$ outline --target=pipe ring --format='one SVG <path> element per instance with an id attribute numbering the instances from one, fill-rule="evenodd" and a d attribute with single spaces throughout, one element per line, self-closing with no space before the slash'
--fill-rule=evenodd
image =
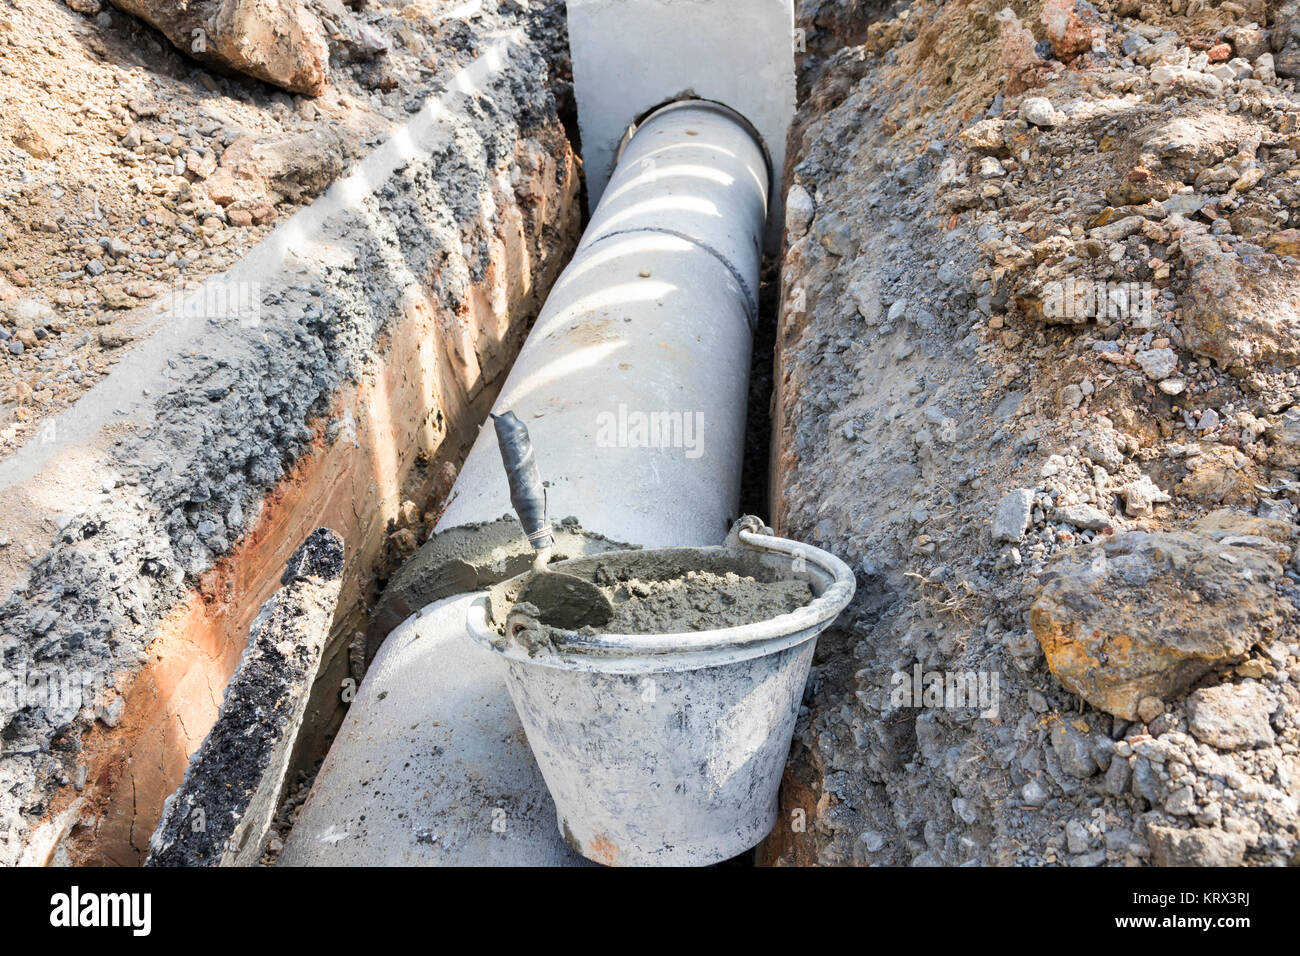
<path id="1" fill-rule="evenodd" d="M 770 151 L 760 132 L 743 114 L 721 102 L 700 97 L 687 97 L 670 101 L 654 108 L 629 125 L 615 153 L 615 169 L 621 161 L 626 148 L 639 129 L 652 119 L 665 113 L 683 109 L 701 109 L 710 110 L 730 119 L 747 132 L 759 148 L 763 156 L 767 178 L 767 196 L 770 204 L 775 184 L 775 173 Z"/>

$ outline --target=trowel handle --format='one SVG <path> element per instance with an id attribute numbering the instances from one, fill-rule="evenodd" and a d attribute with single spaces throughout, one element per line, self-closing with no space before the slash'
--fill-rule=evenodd
<path id="1" fill-rule="evenodd" d="M 546 493 L 537 465 L 527 428 L 511 410 L 492 416 L 509 484 L 511 503 L 519 517 L 524 531 L 534 549 L 541 551 L 551 548 L 554 538 L 547 511 Z"/>

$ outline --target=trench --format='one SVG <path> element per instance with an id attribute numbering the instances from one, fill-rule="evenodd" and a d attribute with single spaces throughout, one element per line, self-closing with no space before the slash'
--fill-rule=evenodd
<path id="1" fill-rule="evenodd" d="M 771 446 L 772 404 L 774 393 L 775 348 L 777 333 L 781 283 L 781 258 L 768 254 L 763 261 L 758 299 L 758 311 L 753 343 L 749 381 L 744 460 L 741 476 L 740 512 L 755 515 L 771 524 L 771 497 L 769 459 Z"/>
<path id="2" fill-rule="evenodd" d="M 732 503 L 738 503 L 739 514 L 757 514 L 766 518 L 768 510 L 767 503 L 767 463 L 770 426 L 770 407 L 772 391 L 772 363 L 775 343 L 777 295 L 780 283 L 776 259 L 770 257 L 755 260 L 759 281 L 757 293 L 751 300 L 758 307 L 751 307 L 750 315 L 754 318 L 750 326 L 749 347 L 745 360 L 748 374 L 743 402 L 730 406 L 742 412 L 744 425 L 737 457 L 737 496 Z M 525 555 L 511 555 L 510 561 L 500 562 L 500 566 L 491 568 L 490 574 L 481 566 L 475 566 L 476 581 L 467 588 L 467 581 L 456 581 L 455 585 L 444 592 L 416 590 L 417 597 L 414 601 L 408 593 L 400 593 L 400 587 L 404 587 L 403 575 L 408 576 L 406 569 L 396 571 L 390 578 L 376 581 L 376 590 L 385 589 L 385 597 L 380 601 L 392 605 L 380 614 L 383 626 L 374 630 L 372 637 L 378 644 L 392 627 L 402 621 L 404 611 L 419 611 L 420 607 L 429 606 L 441 598 L 450 599 L 451 593 L 471 591 L 519 573 L 526 569 L 526 562 L 520 563 L 515 560 Z M 295 779 L 278 815 L 277 828 L 277 844 L 282 845 L 290 841 L 290 835 L 299 809 L 311 795 L 311 788 L 320 762 L 326 753 L 325 745 L 315 745 L 307 748 L 301 742 L 294 761 Z M 467 519 L 482 522 L 492 509 L 501 510 L 503 498 L 493 498 L 490 503 L 465 506 L 463 502 L 454 503 L 445 519 L 439 519 L 437 538 L 440 547 L 443 536 L 466 529 L 471 536 L 475 535 L 487 538 L 498 534 L 503 528 L 486 525 L 472 525 L 477 531 L 468 531 Z M 607 248 L 627 241 L 627 232 L 603 232 L 599 226 L 593 226 L 594 238 L 584 237 L 584 247 L 589 249 L 598 248 L 597 260 L 609 255 Z M 602 514 L 600 502 L 584 501 L 585 510 L 580 510 L 579 519 L 592 514 L 599 515 L 596 528 L 607 533 L 617 528 L 617 524 L 610 524 L 610 516 L 619 514 L 617 507 L 612 507 Z M 712 269 L 725 271 L 730 276 L 737 276 L 728 261 L 710 247 L 701 244 L 694 255 L 707 257 Z M 552 317 L 547 322 L 546 329 L 541 331 L 542 341 L 550 341 L 550 337 L 562 334 L 581 334 L 582 320 L 575 325 L 563 326 Z M 717 544 L 723 539 L 720 533 L 714 537 L 701 527 L 685 533 L 692 540 Z M 460 481 L 472 474 L 474 488 L 481 486 L 485 471 L 481 463 L 485 456 L 480 454 L 477 458 L 478 471 L 472 471 L 468 463 Z M 754 851 L 747 851 L 728 860 L 724 860 L 722 865 L 752 865 L 754 860 Z M 312 842 L 310 835 L 296 841 L 298 848 L 290 860 L 296 864 L 314 860 L 302 852 L 302 844 Z M 662 229 L 655 229 L 646 234 L 653 235 L 666 234 L 678 243 L 690 243 L 693 239 Z M 438 558 L 431 558 L 424 554 L 435 542 L 431 542 L 418 556 L 426 568 L 433 567 Z M 628 264 L 615 265 L 606 281 L 614 284 L 621 269 L 628 269 Z M 527 380 L 532 381 L 530 369 L 536 367 L 536 357 L 531 364 L 526 364 L 521 374 Z M 386 593 L 397 589 L 403 601 L 389 601 Z M 481 543 L 471 546 L 485 555 L 490 549 L 490 545 Z M 645 475 L 633 477 L 637 472 L 629 472 L 629 481 L 634 484 L 639 479 L 645 479 Z M 727 524 L 738 518 L 738 514 L 726 514 L 722 516 Z M 570 299 L 577 293 L 570 289 L 559 297 L 562 303 L 566 296 Z M 583 274 L 588 261 L 584 260 L 577 268 L 577 274 Z M 637 535 L 645 535 L 647 529 L 643 528 L 628 529 Z M 719 421 L 724 421 L 728 414 L 724 409 L 719 407 Z M 559 541 L 556 549 L 562 558 L 565 541 Z M 331 792 L 335 792 L 334 803 L 338 805 L 337 784 L 331 784 Z M 737 291 L 744 290 L 745 282 L 738 279 L 735 284 Z M 498 470 L 500 465 L 487 463 L 487 472 Z M 507 538 L 517 537 L 517 528 L 511 533 L 507 526 L 506 531 Z M 401 786 L 390 779 L 384 778 L 386 786 Z M 333 776 L 336 780 L 341 773 L 336 765 L 333 769 Z M 385 661 L 386 672 L 390 672 L 393 667 L 389 661 Z M 552 432 L 552 438 L 569 433 L 562 430 L 558 433 Z M 608 220 L 608 212 L 602 207 L 604 221 Z M 432 579 L 441 580 L 444 575 L 440 572 Z M 664 497 L 661 489 L 655 492 L 656 496 Z M 486 459 L 495 459 L 495 454 L 488 454 Z M 719 322 L 728 318 L 724 315 L 719 315 Z M 517 384 L 512 394 L 520 393 Z M 628 540 L 638 541 L 644 538 L 633 537 Z M 507 381 L 506 389 L 511 390 L 511 382 Z M 590 346 L 590 342 L 581 342 L 581 346 Z M 501 402 L 511 401 L 503 395 Z M 321 801 L 328 801 L 331 797 L 321 797 Z M 680 535 L 680 530 L 667 533 Z M 723 390 L 719 395 L 728 394 L 728 390 Z M 588 542 L 581 542 L 581 546 L 589 546 Z M 350 749 L 355 749 L 355 737 Z M 620 255 L 615 252 L 613 262 Z M 687 135 L 698 135 L 689 130 Z M 651 531 L 651 536 L 662 532 Z M 568 450 L 562 443 L 560 449 Z M 546 415 L 547 422 L 553 415 Z M 559 306 L 560 314 L 565 306 Z M 620 492 L 620 497 L 625 496 L 625 492 Z M 329 744 L 327 739 L 320 744 Z M 568 505 L 573 505 L 574 501 L 568 501 Z M 750 128 L 749 135 L 755 135 Z M 642 269 L 642 276 L 648 273 Z M 603 226 L 607 231 L 611 226 Z M 319 822 L 313 819 L 313 825 Z M 577 283 L 581 288 L 581 280 Z M 727 401 L 735 402 L 734 398 Z M 720 524 L 719 532 L 723 529 Z"/>
<path id="3" fill-rule="evenodd" d="M 401 552 L 388 554 L 364 584 L 366 626 L 358 631 L 354 619 L 335 620 L 327 646 L 337 647 L 332 659 L 321 660 L 320 675 L 311 689 L 307 709 L 309 718 L 295 740 L 271 833 L 282 844 L 292 828 L 294 815 L 310 793 L 311 786 L 347 712 L 352 690 L 362 682 L 388 625 L 376 626 L 375 617 L 384 613 L 383 600 L 395 578 L 408 564 L 411 553 Z M 441 516 L 455 496 L 445 480 L 434 476 L 449 465 L 459 470 L 469 453 L 469 442 L 488 421 L 487 411 L 518 357 L 518 344 L 513 357 L 497 376 L 490 394 L 483 396 L 482 414 L 463 428 L 469 440 L 456 449 L 455 454 L 443 460 L 421 462 L 415 486 L 424 486 L 426 494 L 414 502 L 422 515 Z M 559 99 L 561 120 L 572 150 L 578 152 L 576 110 L 571 94 L 567 99 Z M 577 234 L 581 234 L 590 220 L 584 176 L 579 175 Z M 537 289 L 536 301 L 543 304 L 556 280 L 572 260 L 572 247 L 556 262 L 551 284 Z M 538 316 L 535 310 L 515 335 L 517 344 L 528 336 Z M 521 573 L 524 562 L 511 562 L 500 577 Z M 275 862 L 274 843 L 264 859 L 269 865 Z M 398 423 L 399 432 L 419 422 Z"/>
<path id="4" fill-rule="evenodd" d="M 299 727 L 293 735 L 283 785 L 276 796 L 271 848 L 264 862 L 274 862 L 277 843 L 282 846 L 349 709 L 349 705 L 383 632 L 376 633 L 373 618 L 419 540 L 455 502 L 454 474 L 466 461 L 473 442 L 553 287 L 571 261 L 571 244 L 544 264 L 523 301 L 530 303 L 525 322 L 516 318 L 501 342 L 509 358 L 496 357 L 494 366 L 462 404 L 457 420 L 430 420 L 428 407 L 419 402 L 388 401 L 384 388 L 394 388 L 405 374 L 428 375 L 421 362 L 440 360 L 440 344 L 420 339 L 429 332 L 429 322 L 393 322 L 386 354 L 411 353 L 404 368 L 379 369 L 377 394 L 383 405 L 385 434 L 401 441 L 400 436 L 422 436 L 420 442 L 396 449 L 399 516 L 388 518 L 377 553 L 344 571 L 346 600 L 340 600 Z M 362 509 L 362 526 L 371 527 L 379 514 L 374 492 L 357 493 L 373 475 L 365 455 L 339 458 L 324 473 L 312 475 L 310 460 L 270 492 L 260 525 L 200 588 L 200 603 L 174 621 L 170 631 L 189 642 L 213 629 L 204 607 L 220 607 L 219 628 L 232 636 L 247 631 L 258 605 L 276 589 L 285 557 L 314 525 L 330 523 L 326 501 Z M 780 283 L 779 259 L 771 255 L 761 258 L 756 312 L 753 317 L 739 472 L 739 512 L 769 518 L 769 460 L 774 353 Z M 148 837 L 140 832 L 149 815 L 135 816 L 138 774 L 116 788 L 132 798 L 127 820 L 117 819 L 116 830 L 77 834 L 74 824 L 72 842 L 81 844 L 80 852 L 61 851 L 65 862 L 129 862 L 143 858 Z M 574 169 L 572 232 L 580 235 L 591 221 L 585 175 Z M 558 97 L 561 123 L 571 156 L 580 148 L 576 107 L 571 93 Z M 487 262 L 487 272 L 511 273 L 510 248 L 502 248 Z M 475 292 L 470 307 L 482 310 L 481 323 L 496 312 L 483 293 Z M 217 651 L 226 658 L 227 677 L 237 664 L 238 645 Z M 756 851 L 749 851 L 719 865 L 752 865 Z M 111 804 L 93 808 L 104 820 L 124 815 Z M 154 789 L 176 776 L 177 767 L 162 767 Z M 328 433 L 330 423 L 318 418 L 312 425 L 319 437 Z M 219 701 L 223 690 L 208 677 L 207 693 Z M 505 578 L 521 570 L 509 561 L 497 574 Z M 136 713 L 131 719 L 148 730 L 149 715 Z M 105 751 L 107 761 L 121 772 L 122 760 Z M 405 513 L 409 503 L 417 517 L 413 522 Z M 725 523 L 718 522 L 716 541 L 720 541 Z M 156 657 L 162 663 L 168 650 L 164 645 Z M 710 250 L 724 268 L 730 263 Z M 555 201 L 565 202 L 563 185 Z"/>

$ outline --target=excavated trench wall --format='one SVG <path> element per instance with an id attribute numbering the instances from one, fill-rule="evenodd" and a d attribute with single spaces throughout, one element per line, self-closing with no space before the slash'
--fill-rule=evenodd
<path id="1" fill-rule="evenodd" d="M 579 235 L 578 169 L 549 85 L 551 64 L 522 30 L 477 37 L 483 52 L 401 131 L 231 271 L 173 312 L 157 316 L 156 331 L 47 433 L 58 440 L 34 443 L 0 464 L 0 509 L 14 542 L 0 553 L 0 863 L 136 864 L 142 860 L 163 805 L 216 717 L 226 683 L 239 662 L 257 610 L 278 585 L 285 562 L 314 527 L 328 526 L 346 542 L 341 597 L 298 743 L 320 752 L 342 713 L 341 691 L 356 672 L 376 584 L 421 537 L 424 517 L 435 514 L 533 318 Z M 251 301 L 253 312 L 210 308 L 212 301 Z"/>
<path id="2" fill-rule="evenodd" d="M 852 565 L 860 582 L 853 604 L 820 639 L 782 791 L 782 813 L 759 858 L 774 865 L 1284 865 L 1297 860 L 1297 639 L 1295 358 L 1257 344 L 1296 340 L 1294 262 L 1262 251 L 1296 215 L 1294 143 L 1261 160 L 1272 180 L 1242 179 L 1228 196 L 1205 186 L 1219 149 L 1232 156 L 1247 119 L 1279 147 L 1295 125 L 1295 85 L 1278 81 L 1257 13 L 1204 6 L 1153 25 L 1125 4 L 958 4 L 804 0 L 799 126 L 791 135 L 773 409 L 771 522 L 779 534 L 828 549 Z M 1055 324 L 1032 306 L 1045 282 L 1068 274 L 1082 285 L 1142 284 L 1159 304 L 1154 315 L 1102 313 Z M 1199 36 L 1255 58 L 1253 77 L 1189 92 L 1165 79 L 1160 50 L 1187 63 Z M 1212 227 L 1224 274 L 1258 276 L 1273 292 L 1224 294 L 1201 251 L 1210 218 L 1196 223 L 1176 213 L 1212 201 L 1235 217 Z M 1125 192 L 1151 158 L 1179 193 Z M 1088 634 L 1094 650 L 1068 661 L 1054 635 Z M 1266 182 L 1273 220 L 1256 226 L 1240 210 L 1263 208 L 1256 183 Z M 1159 145 L 1181 127 L 1197 130 L 1179 150 Z M 1181 647 L 1200 656 L 1178 684 Z M 1279 54 L 1286 18 L 1269 19 Z M 1171 156 L 1198 155 L 1186 171 Z M 1140 57 L 1149 36 L 1164 45 Z M 1144 370 L 1165 355 L 1169 369 Z"/>

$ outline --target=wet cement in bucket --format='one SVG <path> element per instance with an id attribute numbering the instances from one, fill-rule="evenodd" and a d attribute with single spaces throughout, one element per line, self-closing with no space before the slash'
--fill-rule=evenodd
<path id="1" fill-rule="evenodd" d="M 618 634 L 656 634 L 704 631 L 744 625 L 777 617 L 809 604 L 815 597 L 807 581 L 777 575 L 772 568 L 744 553 L 672 549 L 659 552 L 621 553 L 564 563 L 564 570 L 593 582 L 608 599 L 613 610 L 577 603 L 558 575 L 539 572 L 519 580 L 505 607 L 503 631 L 530 647 L 550 644 L 557 631 Z"/>
<path id="2" fill-rule="evenodd" d="M 779 616 L 811 602 L 813 596 L 807 582 L 795 580 L 763 582 L 731 572 L 722 574 L 706 571 L 689 571 L 681 576 L 667 580 L 632 579 L 603 589 L 614 607 L 614 617 L 603 629 L 608 633 L 671 633 L 708 630 L 742 625 Z"/>

